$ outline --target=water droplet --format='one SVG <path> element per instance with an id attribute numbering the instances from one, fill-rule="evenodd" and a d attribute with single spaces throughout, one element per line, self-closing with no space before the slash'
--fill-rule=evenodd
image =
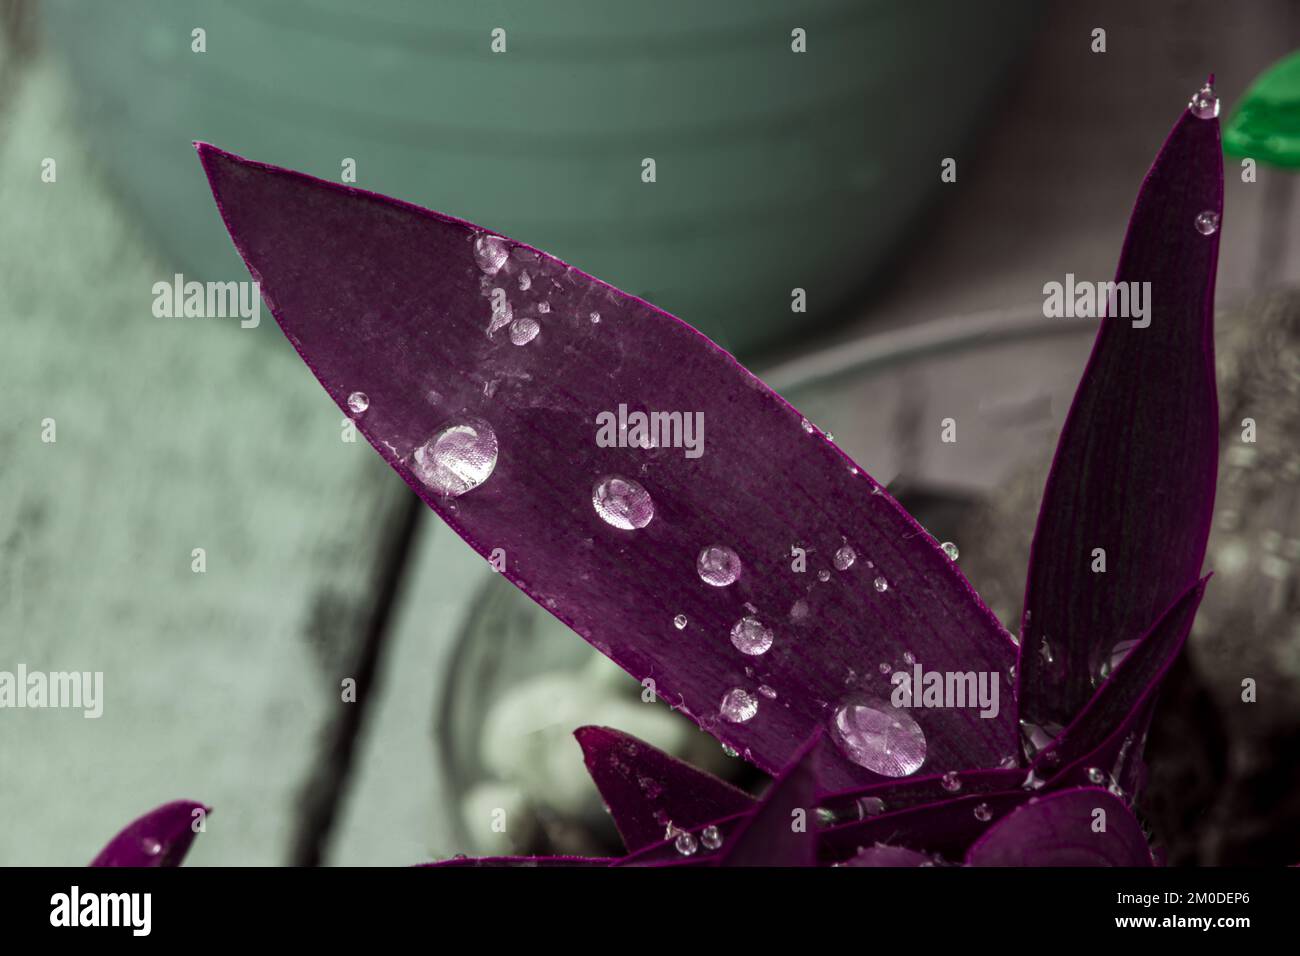
<path id="1" fill-rule="evenodd" d="M 827 440 L 832 442 L 835 440 L 833 434 L 829 431 L 824 432 L 824 436 Z"/>
<path id="2" fill-rule="evenodd" d="M 1051 665 L 1055 663 L 1054 654 L 1046 637 L 1043 637 L 1040 641 L 1039 653 L 1041 658 L 1045 664 Z"/>
<path id="3" fill-rule="evenodd" d="M 1194 222 L 1196 230 L 1204 235 L 1208 236 L 1214 234 L 1219 228 L 1220 218 L 1218 213 L 1210 210 L 1206 210 L 1198 214 L 1195 218 Z"/>
<path id="4" fill-rule="evenodd" d="M 142 847 L 147 855 L 154 856 L 161 854 L 163 848 L 161 842 L 153 838 L 144 838 L 142 841 Z"/>
<path id="5" fill-rule="evenodd" d="M 806 433 L 812 434 L 814 430 L 814 427 L 808 419 L 805 418 L 801 420 L 801 426 Z"/>
<path id="6" fill-rule="evenodd" d="M 887 702 L 856 693 L 847 698 L 835 709 L 830 722 L 831 735 L 847 757 L 855 763 L 884 776 L 901 777 L 915 772 L 924 762 L 927 750 L 925 735 L 915 720 L 903 710 L 895 708 Z"/>
<path id="7" fill-rule="evenodd" d="M 909 651 L 904 653 L 903 658 L 904 662 L 908 665 L 913 665 L 916 663 L 916 659 L 913 653 Z"/>
<path id="8" fill-rule="evenodd" d="M 540 314 L 548 314 L 550 311 L 550 307 L 549 302 L 543 301 L 537 305 L 537 309 Z"/>
<path id="9" fill-rule="evenodd" d="M 534 340 L 540 332 L 540 325 L 535 319 L 525 317 L 513 321 L 510 327 L 510 338 L 512 343 L 517 346 L 525 345 Z"/>
<path id="10" fill-rule="evenodd" d="M 818 572 L 817 576 L 819 580 L 823 583 L 829 581 L 831 576 L 828 570 L 823 569 Z"/>
<path id="11" fill-rule="evenodd" d="M 987 803 L 980 803 L 974 808 L 973 813 L 976 819 L 982 822 L 986 822 L 990 821 L 992 817 L 992 813 Z"/>
<path id="12" fill-rule="evenodd" d="M 882 576 L 877 576 L 873 582 L 873 586 L 876 591 L 882 593 L 888 590 L 889 585 L 886 579 Z"/>
<path id="13" fill-rule="evenodd" d="M 849 569 L 855 563 L 857 556 L 855 550 L 846 544 L 837 550 L 832 561 L 837 571 L 844 571 Z"/>
<path id="14" fill-rule="evenodd" d="M 738 580 L 742 571 L 742 563 L 736 552 L 730 548 L 722 545 L 711 545 L 701 550 L 697 560 L 697 571 L 700 577 L 705 583 L 715 587 L 726 587 Z"/>
<path id="15" fill-rule="evenodd" d="M 778 695 L 776 691 L 771 687 L 767 685 L 762 685 L 757 689 L 761 695 L 769 699 L 776 699 Z"/>
<path id="16" fill-rule="evenodd" d="M 479 268 L 489 276 L 494 275 L 500 270 L 507 260 L 508 256 L 508 248 L 507 241 L 500 236 L 481 234 L 474 240 L 474 258 Z"/>
<path id="17" fill-rule="evenodd" d="M 590 320 L 592 324 L 597 324 L 601 321 L 601 317 L 599 312 L 594 311 L 590 313 Z"/>
<path id="18" fill-rule="evenodd" d="M 1220 101 L 1211 84 L 1207 83 L 1191 97 L 1188 108 L 1198 119 L 1212 119 L 1218 117 L 1220 110 Z"/>
<path id="19" fill-rule="evenodd" d="M 442 494 L 453 497 L 459 496 L 479 486 L 492 474 L 498 459 L 498 445 L 496 436 L 490 425 L 481 420 L 475 419 L 446 426 L 436 435 L 413 453 L 414 465 L 413 470 L 423 483 Z"/>
<path id="20" fill-rule="evenodd" d="M 355 414 L 359 414 L 363 413 L 368 409 L 370 402 L 366 393 L 359 391 L 355 391 L 348 396 L 347 403 L 349 410 Z"/>
<path id="21" fill-rule="evenodd" d="M 678 853 L 683 856 L 692 856 L 698 851 L 698 842 L 694 836 L 688 832 L 683 831 L 678 833 L 674 841 L 674 845 Z"/>
<path id="22" fill-rule="evenodd" d="M 882 798 L 872 796 L 860 798 L 857 804 L 860 817 L 878 816 L 886 811 L 886 805 Z"/>
<path id="23" fill-rule="evenodd" d="M 611 526 L 624 530 L 633 530 L 643 528 L 650 523 L 654 515 L 654 505 L 648 491 L 636 481 L 615 476 L 603 477 L 593 488 L 592 495 L 593 505 L 599 517 Z"/>
<path id="24" fill-rule="evenodd" d="M 716 826 L 711 825 L 705 827 L 701 832 L 701 842 L 704 847 L 709 850 L 716 850 L 721 846 L 723 841 L 722 836 L 719 830 Z"/>
<path id="25" fill-rule="evenodd" d="M 949 771 L 944 774 L 941 779 L 941 785 L 944 790 L 951 793 L 960 791 L 962 787 L 962 783 L 955 771 Z"/>
<path id="26" fill-rule="evenodd" d="M 675 616 L 673 623 L 676 629 L 681 630 L 685 629 L 688 624 L 688 619 L 686 615 L 682 614 L 679 614 Z"/>
<path id="27" fill-rule="evenodd" d="M 790 611 L 790 618 L 795 621 L 799 621 L 806 620 L 810 613 L 809 606 L 805 600 L 800 599 L 793 604 Z"/>
<path id="28" fill-rule="evenodd" d="M 999 767 L 1003 769 L 1011 769 L 1015 767 L 1020 763 L 1017 757 L 1013 755 L 1009 755 L 1000 760 Z"/>
<path id="29" fill-rule="evenodd" d="M 753 718 L 758 710 L 758 700 L 743 689 L 735 688 L 726 693 L 721 701 L 720 712 L 723 718 L 734 723 L 743 723 Z"/>
<path id="30" fill-rule="evenodd" d="M 522 291 L 527 291 L 531 286 L 531 278 L 527 271 L 521 271 L 518 280 L 519 289 Z"/>
<path id="31" fill-rule="evenodd" d="M 773 644 L 774 636 L 773 631 L 764 625 L 755 617 L 748 616 L 743 618 L 734 625 L 730 635 L 732 644 L 744 654 L 755 656 L 761 655 L 767 652 Z"/>
<path id="32" fill-rule="evenodd" d="M 943 542 L 940 547 L 951 561 L 956 561 L 959 556 L 959 548 L 952 542 Z"/>
<path id="33" fill-rule="evenodd" d="M 1106 774 L 1100 769 L 1095 767 L 1091 767 L 1086 770 L 1088 779 L 1091 783 L 1100 785 L 1106 781 Z"/>
<path id="34" fill-rule="evenodd" d="M 721 747 L 723 754 L 730 758 L 735 758 L 739 756 L 739 751 L 724 742 Z"/>
<path id="35" fill-rule="evenodd" d="M 879 670 L 881 674 L 889 674 L 892 670 L 892 665 L 887 662 L 882 662 L 879 666 Z"/>

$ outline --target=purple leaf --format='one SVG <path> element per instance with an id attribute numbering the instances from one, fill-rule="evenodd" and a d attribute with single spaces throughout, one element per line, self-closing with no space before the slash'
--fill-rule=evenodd
<path id="1" fill-rule="evenodd" d="M 1218 418 L 1213 356 L 1212 316 L 1223 192 L 1222 160 L 1217 119 L 1201 119 L 1188 110 L 1180 117 L 1143 183 L 1129 225 L 1115 281 L 1150 283 L 1146 319 L 1105 318 L 1062 432 L 1045 491 L 1032 548 L 1024 608 L 1019 674 L 1020 717 L 1049 737 L 1074 718 L 1092 694 L 1092 680 L 1119 643 L 1135 640 L 1199 577 L 1211 520 L 1218 458 Z M 1105 572 L 1094 572 L 1095 549 L 1104 549 Z"/>
<path id="2" fill-rule="evenodd" d="M 505 856 L 501 857 L 483 857 L 477 858 L 459 857 L 422 864 L 418 864 L 416 868 L 526 868 L 549 867 L 608 867 L 618 862 L 617 858 L 602 858 L 567 856 L 533 857 L 520 856 Z"/>
<path id="3" fill-rule="evenodd" d="M 1004 791 L 1019 787 L 1026 777 L 1026 771 L 1019 767 L 1011 769 L 978 770 L 916 777 L 821 795 L 818 805 L 838 821 L 853 820 L 867 814 L 890 813 L 922 805 L 940 803 L 958 796 Z"/>
<path id="4" fill-rule="evenodd" d="M 852 858 L 864 848 L 880 843 L 899 846 L 930 854 L 938 854 L 950 860 L 960 859 L 971 844 L 985 832 L 990 824 L 1032 797 L 1032 792 L 1018 790 L 965 796 L 895 812 L 887 812 L 852 823 L 830 827 L 820 832 L 819 856 L 822 863 L 840 863 Z"/>
<path id="5" fill-rule="evenodd" d="M 164 804 L 136 819 L 120 832 L 106 845 L 89 865 L 93 867 L 174 867 L 180 865 L 196 835 L 195 821 L 205 818 L 210 809 L 199 803 L 181 800 Z"/>
<path id="6" fill-rule="evenodd" d="M 747 811 L 708 821 L 689 830 L 683 829 L 617 861 L 616 866 L 656 867 L 680 865 L 712 865 L 721 852 L 727 847 L 738 831 L 748 820 L 753 810 Z M 715 832 L 709 834 L 705 832 L 711 829 Z M 687 834 L 687 838 L 682 838 L 683 833 Z"/>
<path id="7" fill-rule="evenodd" d="M 902 847 L 890 846 L 882 844 L 864 849 L 855 856 L 841 865 L 849 867 L 916 867 L 933 865 L 932 859 L 924 854 Z"/>
<path id="8" fill-rule="evenodd" d="M 1051 794 L 1008 814 L 973 845 L 967 855 L 966 863 L 973 866 L 1022 866 L 1045 867 L 1085 866 L 1152 866 L 1150 848 L 1139 824 L 1121 800 L 1104 790 L 1096 788 L 1079 788 Z"/>
<path id="9" fill-rule="evenodd" d="M 1072 723 L 1036 758 L 1033 768 L 1041 779 L 1053 778 L 1053 784 L 1072 782 L 1080 785 L 1105 783 L 1112 775 L 1119 783 L 1124 771 L 1116 767 L 1124 741 L 1141 737 L 1149 712 L 1148 704 L 1154 701 L 1164 677 L 1182 649 L 1205 590 L 1208 576 L 1187 590 L 1159 619 L 1116 667 Z M 1106 775 L 1098 779 L 1090 779 L 1099 773 Z M 1130 786 L 1120 785 L 1131 793 Z"/>
<path id="10" fill-rule="evenodd" d="M 719 865 L 731 867 L 767 866 L 792 867 L 815 866 L 817 861 L 817 825 L 816 802 L 820 759 L 825 750 L 823 730 L 818 729 L 797 754 L 791 765 L 774 780 L 757 807 L 739 827 L 717 857 Z"/>
<path id="11" fill-rule="evenodd" d="M 1015 653 L 1009 637 L 934 541 L 818 430 L 729 356 L 687 325 L 532 248 L 492 236 L 467 223 L 385 197 L 256 163 L 199 143 L 198 150 L 226 225 L 281 328 L 338 405 L 404 480 L 480 554 L 505 559 L 504 576 L 640 680 L 653 680 L 657 694 L 770 774 L 779 770 L 847 693 L 887 698 L 891 686 L 877 667 L 910 651 L 930 669 L 1007 673 Z M 995 765 L 1016 746 L 1012 713 L 982 720 L 975 709 L 917 710 L 927 772 Z M 618 415 L 622 405 L 630 412 L 681 413 L 680 424 L 704 422 L 702 455 L 683 447 L 610 447 L 597 443 L 599 415 Z M 743 566 L 730 586 L 707 584 L 696 570 L 700 554 L 712 545 L 734 549 Z M 859 748 L 856 762 L 836 753 L 824 768 L 828 787 L 882 780 Z M 730 635 L 745 617 L 756 617 L 774 636 L 766 654 L 741 653 Z M 765 646 L 765 632 L 748 624 L 736 637 L 751 652 Z M 807 549 L 807 572 L 792 570 L 792 548 Z M 778 703 L 758 692 L 764 684 L 780 696 Z M 886 776 L 917 769 L 883 766 Z"/>
<path id="12" fill-rule="evenodd" d="M 630 854 L 664 840 L 665 828 L 670 824 L 686 831 L 715 819 L 751 809 L 756 803 L 748 794 L 655 748 L 632 736 L 609 728 L 586 726 L 574 732 L 582 748 L 586 765 Z"/>

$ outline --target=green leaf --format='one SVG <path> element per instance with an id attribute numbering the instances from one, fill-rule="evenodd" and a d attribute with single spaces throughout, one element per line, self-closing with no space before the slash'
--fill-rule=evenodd
<path id="1" fill-rule="evenodd" d="M 1257 77 L 1236 107 L 1223 133 L 1224 150 L 1230 155 L 1245 157 L 1287 168 L 1300 168 L 1300 50 L 1283 58 Z"/>

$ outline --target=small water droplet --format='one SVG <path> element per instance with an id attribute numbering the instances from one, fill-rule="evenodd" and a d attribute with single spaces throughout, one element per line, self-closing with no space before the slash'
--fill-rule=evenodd
<path id="1" fill-rule="evenodd" d="M 590 320 L 592 324 L 598 324 L 601 320 L 600 312 L 594 311 L 590 313 Z"/>
<path id="2" fill-rule="evenodd" d="M 522 291 L 527 291 L 531 286 L 531 278 L 527 271 L 521 271 L 518 280 L 519 289 Z"/>
<path id="3" fill-rule="evenodd" d="M 829 581 L 831 576 L 829 570 L 822 569 L 817 573 L 818 580 L 824 583 Z"/>
<path id="4" fill-rule="evenodd" d="M 799 599 L 792 605 L 789 616 L 794 621 L 800 621 L 805 620 L 809 617 L 810 610 L 806 601 Z"/>
<path id="5" fill-rule="evenodd" d="M 808 419 L 805 418 L 801 420 L 801 426 L 806 433 L 812 434 L 814 430 L 814 427 Z"/>
<path id="6" fill-rule="evenodd" d="M 1214 234 L 1219 228 L 1220 218 L 1218 213 L 1210 210 L 1206 210 L 1198 214 L 1195 218 L 1194 222 L 1196 230 L 1203 235 L 1208 236 Z"/>
<path id="7" fill-rule="evenodd" d="M 1105 782 L 1106 776 L 1104 772 L 1100 769 L 1095 767 L 1087 768 L 1087 776 L 1089 781 L 1094 784 L 1101 784 Z"/>
<path id="8" fill-rule="evenodd" d="M 721 747 L 723 754 L 730 758 L 735 758 L 739 756 L 739 751 L 724 742 Z"/>
<path id="9" fill-rule="evenodd" d="M 844 571 L 849 569 L 855 563 L 857 556 L 855 550 L 850 546 L 846 544 L 837 550 L 832 561 L 837 571 Z"/>
<path id="10" fill-rule="evenodd" d="M 654 505 L 648 491 L 636 481 L 615 476 L 605 476 L 593 487 L 592 502 L 598 516 L 609 525 L 624 530 L 633 530 L 643 528 L 649 524 L 654 515 Z"/>
<path id="11" fill-rule="evenodd" d="M 835 440 L 833 434 L 829 431 L 824 432 L 824 436 L 827 440 L 832 442 Z"/>
<path id="12" fill-rule="evenodd" d="M 887 702 L 855 693 L 836 706 L 830 721 L 830 728 L 833 739 L 848 758 L 857 764 L 884 776 L 893 777 L 907 776 L 921 767 L 926 757 L 927 745 L 924 732 L 910 715 Z"/>
<path id="13" fill-rule="evenodd" d="M 723 718 L 734 723 L 743 723 L 753 718 L 758 710 L 758 700 L 743 689 L 735 688 L 726 693 L 721 701 L 720 712 Z"/>
<path id="14" fill-rule="evenodd" d="M 1018 765 L 1019 761 L 1015 755 L 1009 755 L 1000 760 L 999 767 L 1003 769 L 1010 769 L 1015 767 Z"/>
<path id="15" fill-rule="evenodd" d="M 686 615 L 682 614 L 679 614 L 675 616 L 673 623 L 676 629 L 681 630 L 685 629 L 688 624 L 688 619 Z"/>
<path id="16" fill-rule="evenodd" d="M 776 691 L 771 687 L 767 685 L 762 685 L 757 689 L 761 695 L 769 699 L 776 699 L 778 695 Z"/>
<path id="17" fill-rule="evenodd" d="M 992 817 L 992 813 L 987 803 L 980 803 L 974 808 L 973 813 L 976 819 L 982 822 L 986 822 L 990 821 Z"/>
<path id="18" fill-rule="evenodd" d="M 693 856 L 698 850 L 698 842 L 696 838 L 688 832 L 682 831 L 676 837 L 674 843 L 677 852 L 683 856 Z"/>
<path id="19" fill-rule="evenodd" d="M 949 771 L 944 774 L 941 779 L 941 785 L 944 790 L 951 793 L 960 791 L 962 787 L 962 783 L 955 771 Z"/>
<path id="20" fill-rule="evenodd" d="M 916 659 L 913 653 L 909 651 L 904 653 L 903 658 L 904 662 L 909 665 L 913 665 L 916 663 Z"/>
<path id="21" fill-rule="evenodd" d="M 535 339 L 540 331 L 540 325 L 535 319 L 525 317 L 514 320 L 511 325 L 509 331 L 511 342 L 517 346 L 526 345 Z"/>
<path id="22" fill-rule="evenodd" d="M 952 542 L 943 542 L 940 547 L 951 561 L 956 561 L 959 556 L 959 548 Z"/>
<path id="23" fill-rule="evenodd" d="M 886 811 L 886 805 L 882 798 L 872 796 L 860 798 L 857 804 L 860 817 L 878 816 Z"/>
<path id="24" fill-rule="evenodd" d="M 484 483 L 493 472 L 498 459 L 498 445 L 495 433 L 485 421 L 474 419 L 446 426 L 413 453 L 413 470 L 423 483 L 440 493 L 452 497 L 458 497 Z"/>
<path id="25" fill-rule="evenodd" d="M 882 593 L 888 590 L 889 585 L 886 579 L 882 576 L 877 576 L 873 582 L 873 586 L 876 591 Z"/>
<path id="26" fill-rule="evenodd" d="M 355 391 L 348 396 L 347 403 L 349 410 L 355 414 L 359 414 L 363 413 L 368 409 L 370 402 L 367 394 L 360 391 Z"/>
<path id="27" fill-rule="evenodd" d="M 537 304 L 537 309 L 540 314 L 548 314 L 550 311 L 550 307 L 549 302 L 544 301 Z"/>
<path id="28" fill-rule="evenodd" d="M 889 674 L 892 670 L 892 665 L 887 662 L 883 662 L 879 664 L 879 670 L 881 674 Z"/>
<path id="29" fill-rule="evenodd" d="M 1055 663 L 1054 654 L 1046 637 L 1043 637 L 1040 641 L 1039 653 L 1041 658 L 1045 664 L 1051 665 Z"/>
<path id="30" fill-rule="evenodd" d="M 744 654 L 755 656 L 761 655 L 767 652 L 773 644 L 774 636 L 773 631 L 764 625 L 756 617 L 748 616 L 743 618 L 733 626 L 730 636 L 732 644 Z"/>
<path id="31" fill-rule="evenodd" d="M 722 545 L 711 545 L 700 551 L 697 561 L 697 571 L 700 577 L 705 583 L 715 587 L 726 587 L 738 580 L 742 572 L 742 563 L 736 552 L 730 548 Z"/>
<path id="32" fill-rule="evenodd" d="M 479 268 L 489 276 L 494 275 L 500 270 L 507 260 L 508 256 L 508 248 L 507 241 L 501 237 L 487 234 L 481 234 L 474 240 L 474 258 Z"/>
<path id="33" fill-rule="evenodd" d="M 154 856 L 161 854 L 163 848 L 161 842 L 153 838 L 146 838 L 142 840 L 142 847 L 147 855 Z"/>
<path id="34" fill-rule="evenodd" d="M 716 850 L 722 845 L 723 839 L 718 827 L 711 825 L 705 827 L 701 832 L 701 842 L 704 847 L 709 850 Z"/>
<path id="35" fill-rule="evenodd" d="M 1208 82 L 1190 98 L 1188 109 L 1199 119 L 1212 119 L 1218 117 L 1220 110 L 1220 102 L 1216 92 Z"/>

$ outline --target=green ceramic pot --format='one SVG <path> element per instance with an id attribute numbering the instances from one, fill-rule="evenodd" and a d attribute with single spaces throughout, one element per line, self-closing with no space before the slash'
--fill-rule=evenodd
<path id="1" fill-rule="evenodd" d="M 491 4 L 401 0 L 365 5 L 343 0 L 230 0 L 224 2 L 125 0 L 110 4 L 48 0 L 45 31 L 73 75 L 98 158 L 181 267 L 211 275 L 236 275 L 240 270 L 218 221 L 190 144 L 200 138 L 249 156 L 339 181 L 345 157 L 356 161 L 357 184 L 466 218 L 541 248 L 681 316 L 734 351 L 769 346 L 842 308 L 885 259 L 901 231 L 939 184 L 940 160 L 957 156 L 1030 24 L 1028 0 L 988 7 L 955 0 L 807 0 L 795 9 L 783 0 L 704 4 L 691 0 L 611 3 L 607 0 L 507 0 Z M 808 312 L 791 311 L 793 288 L 806 290 Z M 193 29 L 205 29 L 206 53 L 192 52 Z M 806 31 L 806 53 L 792 51 L 794 29 Z M 643 160 L 655 160 L 655 183 L 643 182 Z M 496 28 L 504 29 L 505 52 L 491 51 Z"/>

